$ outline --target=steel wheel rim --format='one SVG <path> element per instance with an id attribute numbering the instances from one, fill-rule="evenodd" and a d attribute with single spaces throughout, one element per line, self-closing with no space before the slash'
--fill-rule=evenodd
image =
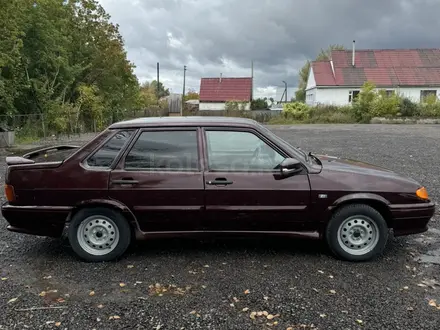
<path id="1" fill-rule="evenodd" d="M 352 255 L 360 256 L 369 253 L 377 246 L 379 239 L 379 229 L 376 223 L 369 217 L 361 215 L 356 215 L 345 219 L 339 227 L 337 235 L 339 246 L 346 252 Z"/>
<path id="2" fill-rule="evenodd" d="M 99 215 L 89 217 L 82 221 L 77 230 L 77 236 L 78 242 L 82 249 L 91 255 L 100 256 L 110 253 L 118 244 L 120 235 L 117 227 L 113 220 L 105 216 Z"/>

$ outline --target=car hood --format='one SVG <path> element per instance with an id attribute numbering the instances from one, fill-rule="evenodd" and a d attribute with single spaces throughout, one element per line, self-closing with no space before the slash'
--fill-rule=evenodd
<path id="1" fill-rule="evenodd" d="M 401 181 L 405 181 L 406 183 L 413 184 L 418 186 L 420 184 L 418 182 L 412 179 L 395 172 L 387 168 L 357 160 L 350 159 L 326 155 L 315 155 L 322 163 L 323 171 L 339 172 L 343 172 L 348 174 L 369 176 L 380 177 L 387 179 Z"/>

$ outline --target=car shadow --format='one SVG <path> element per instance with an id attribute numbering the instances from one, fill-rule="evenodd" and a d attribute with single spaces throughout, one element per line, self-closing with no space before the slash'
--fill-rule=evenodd
<path id="1" fill-rule="evenodd" d="M 323 240 L 304 239 L 283 237 L 272 237 L 256 238 L 252 237 L 236 238 L 225 237 L 213 238 L 179 238 L 164 238 L 133 242 L 125 253 L 119 260 L 142 259 L 168 257 L 183 257 L 187 258 L 202 257 L 219 257 L 224 256 L 230 257 L 247 255 L 257 258 L 271 255 L 293 257 L 300 259 L 320 261 L 323 257 L 337 260 Z M 56 239 L 46 238 L 34 243 L 32 248 L 27 251 L 27 257 L 37 257 L 52 260 L 79 261 L 66 238 Z M 375 261 L 379 261 L 384 257 L 388 259 L 404 253 L 402 247 L 406 246 L 405 239 L 390 237 L 383 255 L 378 257 Z"/>

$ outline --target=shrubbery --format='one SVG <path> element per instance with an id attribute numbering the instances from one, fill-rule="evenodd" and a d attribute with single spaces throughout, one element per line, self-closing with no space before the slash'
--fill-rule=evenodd
<path id="1" fill-rule="evenodd" d="M 339 107 L 330 105 L 324 106 L 326 105 L 312 107 L 300 102 L 293 102 L 291 103 L 284 104 L 282 114 L 282 118 L 286 120 L 302 122 L 307 123 L 313 123 L 317 122 L 322 123 L 352 123 L 356 121 L 352 115 L 351 111 L 351 107 Z M 276 121 L 280 121 L 279 119 Z"/>
<path id="2" fill-rule="evenodd" d="M 287 103 L 283 105 L 283 109 L 282 113 L 283 117 L 287 119 L 302 120 L 306 119 L 309 115 L 310 108 L 307 104 L 300 102 L 293 102 L 291 103 Z"/>
<path id="3" fill-rule="evenodd" d="M 285 121 L 311 123 L 369 123 L 373 117 L 389 118 L 399 118 L 403 117 L 424 118 L 440 118 L 440 100 L 434 95 L 428 97 L 421 103 L 415 103 L 409 99 L 398 95 L 394 93 L 389 94 L 384 90 L 377 90 L 375 85 L 369 82 L 366 82 L 352 104 L 347 106 L 319 105 L 313 107 L 301 102 L 295 102 L 284 104 L 281 118 L 274 118 L 273 122 L 280 123 L 284 120 Z"/>

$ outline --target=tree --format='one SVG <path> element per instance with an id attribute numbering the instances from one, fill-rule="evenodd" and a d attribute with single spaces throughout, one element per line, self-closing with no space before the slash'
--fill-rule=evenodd
<path id="1" fill-rule="evenodd" d="M 199 100 L 200 96 L 197 92 L 191 89 L 185 94 L 185 96 L 184 100 L 186 101 L 191 100 Z"/>
<path id="2" fill-rule="evenodd" d="M 98 128 L 124 117 L 126 112 L 138 106 L 141 92 L 137 78 L 133 71 L 134 65 L 128 61 L 118 26 L 110 22 L 110 17 L 96 0 L 16 0 L 12 1 L 0 0 L 0 86 L 0 115 L 16 115 L 37 114 L 46 121 L 47 127 L 57 131 L 73 131 L 85 126 Z M 19 122 L 15 125 L 24 124 Z"/>
<path id="3" fill-rule="evenodd" d="M 156 91 L 156 95 L 159 99 L 163 97 L 168 96 L 170 93 L 168 87 L 166 90 L 162 82 L 159 82 L 159 89 L 158 89 L 156 80 L 153 80 L 150 84 L 150 88 L 151 88 Z"/>
<path id="4" fill-rule="evenodd" d="M 267 109 L 268 107 L 267 98 L 259 98 L 251 101 L 251 110 L 258 110 Z"/>
<path id="5" fill-rule="evenodd" d="M 147 108 L 153 105 L 158 105 L 157 90 L 153 88 L 152 84 L 148 82 L 144 82 L 140 87 L 140 93 L 139 98 L 140 96 L 140 102 L 139 104 L 140 108 Z"/>
<path id="6" fill-rule="evenodd" d="M 298 89 L 295 93 L 295 97 L 296 101 L 304 102 L 306 95 L 305 91 L 307 84 L 308 77 L 310 72 L 311 62 L 307 61 L 304 65 L 299 71 L 299 76 Z M 315 59 L 315 61 L 320 61 L 329 60 L 331 55 L 332 50 L 345 50 L 345 47 L 342 45 L 335 44 L 329 46 L 326 50 L 322 49 Z"/>

